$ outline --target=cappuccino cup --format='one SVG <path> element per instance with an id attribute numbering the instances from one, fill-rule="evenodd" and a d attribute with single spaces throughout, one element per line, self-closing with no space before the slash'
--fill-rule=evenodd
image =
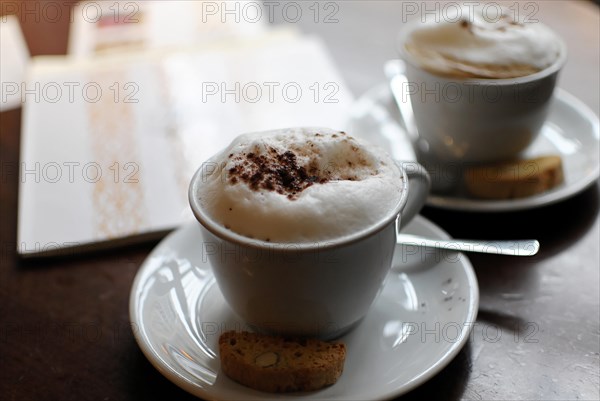
<path id="1" fill-rule="evenodd" d="M 510 12 L 492 14 L 491 8 L 474 7 L 457 9 L 454 15 L 438 15 L 408 23 L 401 32 L 399 38 L 399 57 L 404 61 L 407 82 L 404 92 L 410 98 L 424 162 L 450 166 L 501 161 L 518 157 L 537 137 L 546 118 L 558 75 L 566 60 L 566 48 L 564 42 L 546 26 L 540 23 L 522 23 L 512 18 Z"/>
<path id="2" fill-rule="evenodd" d="M 429 190 L 429 176 L 417 163 L 398 163 L 385 153 L 342 132 L 324 128 L 301 127 L 240 135 L 227 148 L 202 164 L 191 180 L 189 191 L 190 206 L 201 227 L 204 242 L 200 245 L 210 262 L 217 283 L 230 308 L 253 328 L 262 332 L 329 339 L 342 335 L 360 322 L 382 288 L 394 255 L 397 231 L 415 216 L 424 204 Z"/>

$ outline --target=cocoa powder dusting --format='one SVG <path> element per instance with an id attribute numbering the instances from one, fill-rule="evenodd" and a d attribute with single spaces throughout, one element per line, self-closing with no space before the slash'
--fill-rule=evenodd
<path id="1" fill-rule="evenodd" d="M 234 184 L 240 180 L 245 183 L 254 191 L 264 190 L 273 191 L 286 196 L 290 199 L 296 199 L 298 194 L 308 187 L 316 183 L 323 183 L 329 180 L 324 177 L 319 177 L 318 170 L 314 164 L 310 163 L 307 171 L 306 167 L 299 165 L 296 154 L 288 150 L 282 153 L 269 146 L 266 154 L 258 154 L 258 152 L 251 152 L 239 155 L 234 158 L 237 164 L 228 170 L 230 183 Z"/>

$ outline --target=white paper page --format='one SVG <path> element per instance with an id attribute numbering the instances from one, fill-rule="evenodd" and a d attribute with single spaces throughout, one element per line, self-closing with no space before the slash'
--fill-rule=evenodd
<path id="1" fill-rule="evenodd" d="M 262 19 L 255 20 L 247 18 L 221 18 L 220 12 L 226 9 L 238 9 L 240 13 L 259 3 L 249 1 L 223 2 L 192 0 L 153 0 L 151 1 L 84 1 L 77 4 L 72 11 L 69 35 L 68 54 L 77 57 L 86 57 L 114 52 L 125 52 L 166 48 L 193 46 L 227 38 L 245 37 L 263 34 L 266 30 L 266 25 Z"/>
<path id="2" fill-rule="evenodd" d="M 16 108 L 21 106 L 21 91 L 25 73 L 30 58 L 29 51 L 21 31 L 18 19 L 13 15 L 0 16 L 0 112 Z"/>
<path id="3" fill-rule="evenodd" d="M 352 97 L 333 65 L 323 45 L 318 39 L 269 34 L 262 40 L 239 45 L 215 46 L 198 51 L 157 54 L 136 54 L 75 61 L 55 57 L 36 59 L 27 84 L 43 88 L 37 100 L 30 94 L 24 105 L 18 239 L 20 253 L 32 255 L 52 246 L 83 246 L 171 229 L 193 218 L 187 202 L 187 187 L 192 174 L 207 158 L 225 146 L 237 135 L 245 132 L 301 125 L 341 127 Z M 250 90 L 259 88 L 263 92 L 258 96 Z"/>

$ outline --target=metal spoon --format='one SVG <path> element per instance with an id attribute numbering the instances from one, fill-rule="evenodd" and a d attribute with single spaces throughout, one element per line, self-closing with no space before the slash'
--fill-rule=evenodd
<path id="1" fill-rule="evenodd" d="M 530 239 L 526 240 L 492 241 L 483 241 L 456 239 L 449 240 L 428 238 L 415 235 L 405 234 L 397 234 L 397 244 L 404 245 L 409 245 L 450 250 L 454 251 L 471 252 L 508 255 L 517 256 L 532 256 L 538 253 L 540 245 L 538 241 Z"/>
<path id="2" fill-rule="evenodd" d="M 430 172 L 431 178 L 432 191 L 442 193 L 454 190 L 457 183 L 460 182 L 462 173 L 456 164 L 450 169 L 445 169 L 444 174 L 439 174 L 439 170 L 443 164 L 431 154 L 429 145 L 427 141 L 420 137 L 409 95 L 410 84 L 405 74 L 406 66 L 403 60 L 397 59 L 387 61 L 384 65 L 384 72 L 389 82 L 389 86 L 396 104 L 400 113 L 400 118 L 405 128 L 407 135 L 411 142 L 416 153 L 418 161 Z"/>
<path id="3" fill-rule="evenodd" d="M 407 93 L 409 84 L 406 75 L 404 74 L 405 68 L 404 62 L 401 60 L 389 60 L 384 65 L 384 72 L 389 82 L 393 97 L 398 107 L 408 135 L 413 143 L 419 143 L 419 137 L 418 130 L 414 119 L 414 115 L 411 103 Z"/>

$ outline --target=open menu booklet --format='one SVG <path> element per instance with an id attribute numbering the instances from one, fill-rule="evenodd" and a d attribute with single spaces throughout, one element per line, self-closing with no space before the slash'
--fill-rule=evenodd
<path id="1" fill-rule="evenodd" d="M 203 161 L 224 147 L 239 133 L 295 126 L 318 126 L 341 127 L 352 98 L 321 41 L 289 30 L 271 29 L 242 37 L 230 37 L 180 49 L 146 49 L 142 51 L 116 52 L 87 57 L 39 57 L 32 60 L 26 82 L 27 88 L 36 88 L 24 94 L 21 145 L 20 183 L 17 251 L 23 256 L 38 256 L 103 248 L 157 237 L 193 218 L 187 200 L 187 191 L 190 178 Z"/>

